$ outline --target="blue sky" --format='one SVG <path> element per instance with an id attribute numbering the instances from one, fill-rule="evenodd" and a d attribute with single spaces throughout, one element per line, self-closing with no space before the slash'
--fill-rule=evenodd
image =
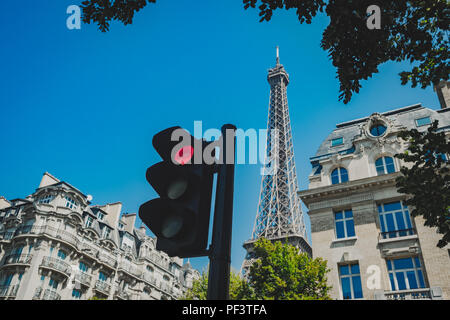
<path id="1" fill-rule="evenodd" d="M 42 175 L 46 171 L 93 196 L 93 204 L 122 201 L 124 212 L 137 212 L 140 205 L 157 195 L 145 180 L 146 168 L 160 160 L 151 145 L 152 135 L 175 124 L 192 131 L 194 121 L 202 121 L 204 130 L 230 122 L 243 129 L 266 129 L 270 87 L 266 79 L 268 69 L 275 64 L 275 46 L 280 45 L 280 59 L 290 76 L 288 95 L 296 163 L 300 189 L 306 189 L 311 166 L 308 158 L 314 155 L 321 142 L 338 123 L 421 102 L 425 107 L 438 108 L 438 100 L 432 88 L 424 89 L 401 86 L 398 74 L 409 66 L 405 63 L 386 63 L 379 68 L 380 72 L 364 83 L 361 90 L 347 106 L 337 100 L 339 85 L 335 77 L 336 71 L 319 45 L 322 33 L 328 22 L 327 16 L 316 17 L 311 25 L 300 25 L 293 11 L 276 11 L 270 23 L 259 23 L 258 10 L 244 10 L 242 0 L 226 1 L 160 1 L 149 5 L 136 15 L 132 25 L 112 24 L 109 33 L 100 33 L 95 25 L 82 25 L 81 30 L 69 30 L 66 26 L 66 8 L 80 0 L 0 1 L 0 36 L 2 40 L 0 55 L 0 144 L 0 194 L 9 199 L 27 196 L 37 188 Z M 231 267 L 239 270 L 245 254 L 242 243 L 250 238 L 256 213 L 260 188 L 260 165 L 238 165 L 236 169 Z M 192 258 L 191 262 L 198 270 L 206 267 L 208 258 Z"/>

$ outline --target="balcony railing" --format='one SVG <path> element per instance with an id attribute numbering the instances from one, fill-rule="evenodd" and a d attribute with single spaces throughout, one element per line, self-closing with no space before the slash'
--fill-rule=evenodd
<path id="1" fill-rule="evenodd" d="M 70 265 L 62 260 L 57 258 L 49 257 L 44 257 L 40 266 L 43 267 L 49 268 L 60 272 L 69 277 L 72 269 Z"/>
<path id="2" fill-rule="evenodd" d="M 15 285 L 11 286 L 0 286 L 0 297 L 15 297 L 17 294 L 17 290 L 18 292 L 19 285 Z"/>
<path id="3" fill-rule="evenodd" d="M 124 290 L 122 289 L 118 289 L 115 294 L 116 297 L 121 300 L 128 300 L 130 299 L 130 295 Z"/>
<path id="4" fill-rule="evenodd" d="M 119 270 L 122 270 L 136 277 L 140 278 L 142 273 L 138 268 L 131 264 L 126 262 L 122 262 L 119 267 Z"/>
<path id="5" fill-rule="evenodd" d="M 156 278 L 150 274 L 145 272 L 142 275 L 142 279 L 147 282 L 155 286 L 156 286 L 157 282 Z"/>
<path id="6" fill-rule="evenodd" d="M 75 280 L 82 284 L 86 286 L 90 286 L 91 280 L 92 279 L 91 275 L 88 274 L 82 271 L 78 271 L 75 275 Z"/>
<path id="7" fill-rule="evenodd" d="M 35 300 L 59 300 L 62 298 L 61 297 L 56 291 L 49 289 L 43 290 L 42 287 L 38 287 L 36 290 L 34 295 L 32 299 Z"/>
<path id="8" fill-rule="evenodd" d="M 14 264 L 30 264 L 32 259 L 32 255 L 30 254 L 12 254 L 7 256 L 6 256 L 3 261 L 3 265 Z"/>
<path id="9" fill-rule="evenodd" d="M 97 280 L 95 284 L 95 288 L 100 291 L 106 294 L 109 294 L 111 287 L 107 282 L 101 280 Z"/>
<path id="10" fill-rule="evenodd" d="M 60 239 L 76 247 L 78 246 L 80 241 L 75 233 L 65 230 L 63 230 L 49 226 L 23 226 L 17 230 L 17 235 L 26 234 L 45 234 L 50 236 L 54 238 Z"/>
<path id="11" fill-rule="evenodd" d="M 46 289 L 44 292 L 43 297 L 42 295 L 42 300 L 60 300 L 61 298 L 61 296 L 55 291 L 50 289 Z"/>
<path id="12" fill-rule="evenodd" d="M 415 229 L 414 228 L 411 228 L 407 229 L 396 230 L 392 231 L 382 232 L 379 234 L 379 240 L 382 239 L 388 239 L 399 238 L 407 236 L 415 235 L 416 233 Z"/>
<path id="13" fill-rule="evenodd" d="M 104 253 L 99 253 L 98 258 L 100 261 L 114 268 L 117 264 L 117 263 L 116 259 Z"/>
<path id="14" fill-rule="evenodd" d="M 415 289 L 407 290 L 395 291 L 385 292 L 385 298 L 388 300 L 430 300 L 432 299 L 431 294 L 431 292 L 429 288 L 426 288 L 422 289 Z"/>
<path id="15" fill-rule="evenodd" d="M 165 269 L 168 269 L 169 267 L 169 263 L 163 260 L 163 258 L 158 255 L 159 254 L 153 253 L 150 256 L 151 261 L 152 261 L 156 264 Z"/>

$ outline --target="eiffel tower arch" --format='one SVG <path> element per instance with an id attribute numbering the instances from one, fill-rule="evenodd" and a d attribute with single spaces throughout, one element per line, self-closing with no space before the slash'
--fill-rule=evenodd
<path id="1" fill-rule="evenodd" d="M 301 252 L 307 252 L 311 257 L 312 253 L 311 247 L 307 240 L 306 230 L 300 200 L 298 196 L 298 184 L 295 165 L 293 145 L 286 88 L 289 83 L 289 76 L 279 61 L 278 46 L 277 51 L 276 67 L 269 69 L 267 78 L 270 85 L 270 101 L 267 127 L 268 131 L 266 149 L 265 170 L 262 174 L 261 188 L 259 202 L 251 239 L 243 243 L 243 247 L 248 251 L 240 272 L 245 276 L 253 261 L 253 244 L 260 238 L 265 238 L 271 241 L 280 241 L 289 243 L 299 248 Z"/>

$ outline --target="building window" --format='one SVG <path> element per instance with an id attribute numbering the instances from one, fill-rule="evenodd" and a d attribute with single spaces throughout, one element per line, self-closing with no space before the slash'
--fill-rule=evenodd
<path id="1" fill-rule="evenodd" d="M 66 205 L 64 205 L 68 208 L 76 210 L 78 205 L 73 199 L 67 196 L 65 196 L 66 201 Z"/>
<path id="2" fill-rule="evenodd" d="M 62 259 L 60 260 L 65 260 L 66 256 L 66 254 L 63 250 L 59 250 L 57 254 L 58 258 Z"/>
<path id="3" fill-rule="evenodd" d="M 82 294 L 81 290 L 73 289 L 72 293 L 72 297 L 76 299 L 80 299 Z"/>
<path id="4" fill-rule="evenodd" d="M 154 270 L 151 266 L 147 265 L 146 267 L 147 271 L 152 273 Z"/>
<path id="5" fill-rule="evenodd" d="M 415 120 L 416 124 L 417 127 L 426 125 L 431 124 L 431 122 L 430 117 L 422 117 L 424 118 L 420 118 Z"/>
<path id="6" fill-rule="evenodd" d="M 331 141 L 331 145 L 332 147 L 340 145 L 344 144 L 343 143 L 343 137 L 339 137 L 339 138 L 332 139 Z"/>
<path id="7" fill-rule="evenodd" d="M 344 300 L 349 299 L 358 299 L 363 298 L 359 264 L 355 264 L 341 265 L 339 267 L 339 272 L 342 292 Z"/>
<path id="8" fill-rule="evenodd" d="M 39 197 L 38 203 L 40 204 L 44 203 L 47 204 L 53 200 L 54 196 L 53 196 L 49 194 L 50 195 L 46 195 L 40 198 Z"/>
<path id="9" fill-rule="evenodd" d="M 118 228 L 119 230 L 123 230 L 124 226 L 123 223 L 119 222 L 118 224 Z"/>
<path id="10" fill-rule="evenodd" d="M 108 278 L 106 274 L 100 271 L 99 274 L 99 280 L 102 281 L 106 282 Z"/>
<path id="11" fill-rule="evenodd" d="M 336 234 L 336 238 L 339 239 L 351 237 L 354 237 L 355 235 L 354 225 L 353 214 L 351 209 L 343 211 L 335 212 L 335 220 Z"/>
<path id="12" fill-rule="evenodd" d="M 331 174 L 331 180 L 332 184 L 336 184 L 343 183 L 348 181 L 348 172 L 345 168 L 341 167 L 333 170 Z"/>
<path id="13" fill-rule="evenodd" d="M 12 280 L 14 275 L 14 273 L 9 273 L 5 274 L 2 278 L 3 278 L 1 282 L 1 286 L 7 287 L 10 286 Z"/>
<path id="14" fill-rule="evenodd" d="M 110 237 L 111 229 L 109 229 L 109 228 L 105 226 L 104 229 L 103 233 L 103 237 L 109 239 Z"/>
<path id="15" fill-rule="evenodd" d="M 386 203 L 378 205 L 378 209 L 380 221 L 381 235 L 383 239 L 400 237 L 404 236 L 413 235 L 414 231 L 411 220 L 409 212 L 407 208 L 400 200 L 396 202 Z"/>
<path id="16" fill-rule="evenodd" d="M 91 216 L 87 216 L 86 221 L 85 227 L 88 228 L 90 228 L 91 227 L 93 222 L 93 218 Z"/>
<path id="17" fill-rule="evenodd" d="M 79 269 L 83 272 L 87 273 L 88 269 L 88 267 L 84 262 L 80 262 L 79 265 Z"/>
<path id="18" fill-rule="evenodd" d="M 380 136 L 384 134 L 386 130 L 387 129 L 385 125 L 381 124 L 378 123 L 371 126 L 370 130 L 370 134 L 375 137 L 376 137 Z"/>
<path id="19" fill-rule="evenodd" d="M 97 216 L 97 218 L 101 221 L 103 221 L 104 217 L 104 214 L 102 212 L 98 211 Z"/>
<path id="20" fill-rule="evenodd" d="M 393 159 L 392 157 L 384 156 L 386 157 L 381 157 L 376 160 L 375 163 L 377 174 L 378 175 L 388 174 L 391 173 L 395 172 L 395 168 L 394 164 Z"/>
<path id="21" fill-rule="evenodd" d="M 391 286 L 391 290 L 394 291 L 416 289 L 421 288 L 425 288 L 425 285 L 422 268 L 418 257 L 411 257 L 407 258 L 397 259 L 391 260 L 387 260 L 387 265 Z"/>
<path id="22" fill-rule="evenodd" d="M 56 290 L 58 288 L 59 282 L 53 278 L 50 278 L 49 283 L 49 287 L 54 289 Z"/>

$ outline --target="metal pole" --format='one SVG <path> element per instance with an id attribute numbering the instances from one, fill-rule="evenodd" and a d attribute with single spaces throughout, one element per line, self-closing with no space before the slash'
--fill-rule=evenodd
<path id="1" fill-rule="evenodd" d="M 212 240 L 210 251 L 210 260 L 208 284 L 207 300 L 229 300 L 229 294 L 230 269 L 231 255 L 232 219 L 233 211 L 234 172 L 235 152 L 235 134 L 236 126 L 227 124 L 221 127 L 222 135 L 222 147 L 220 151 L 221 164 L 219 164 L 217 180 L 215 204 Z"/>

